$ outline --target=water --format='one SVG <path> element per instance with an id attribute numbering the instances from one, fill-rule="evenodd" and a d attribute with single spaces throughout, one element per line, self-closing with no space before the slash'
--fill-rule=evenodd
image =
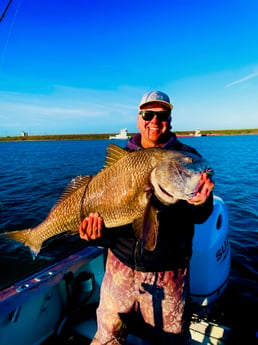
<path id="1" fill-rule="evenodd" d="M 215 171 L 215 194 L 223 198 L 228 208 L 229 216 L 229 236 L 232 254 L 232 264 L 230 280 L 224 296 L 215 308 L 211 317 L 220 322 L 238 329 L 235 344 L 241 344 L 240 338 L 246 339 L 241 343 L 251 344 L 251 340 L 258 328 L 256 316 L 252 316 L 253 312 L 257 314 L 258 301 L 257 284 L 257 270 L 258 252 L 257 248 L 258 228 L 258 191 L 257 187 L 258 175 L 257 163 L 258 159 L 258 135 L 243 135 L 239 136 L 187 137 L 179 139 L 194 147 L 208 160 Z M 35 226 L 42 221 L 56 202 L 69 181 L 75 176 L 93 174 L 100 170 L 104 163 L 105 152 L 108 140 L 94 140 L 90 141 L 56 141 L 22 142 L 0 142 L 0 231 L 17 230 Z M 87 244 L 75 236 L 71 238 L 61 238 L 57 241 L 50 242 L 37 260 L 32 261 L 28 250 L 23 248 L 17 248 L 15 252 L 8 250 L 5 243 L 0 243 L 0 270 L 1 274 L 0 289 L 7 287 L 10 283 L 20 279 L 72 251 Z M 124 146 L 126 141 L 118 141 L 115 143 Z"/>

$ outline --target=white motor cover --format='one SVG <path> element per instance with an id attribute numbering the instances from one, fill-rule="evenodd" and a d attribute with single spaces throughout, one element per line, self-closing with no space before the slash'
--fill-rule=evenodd
<path id="1" fill-rule="evenodd" d="M 205 223 L 199 225 L 195 225 L 195 232 L 193 240 L 193 254 L 190 263 L 190 292 L 194 302 L 202 306 L 206 306 L 211 303 L 215 302 L 225 289 L 229 277 L 231 257 L 228 236 L 228 214 L 226 206 L 223 200 L 217 196 L 214 196 L 214 209 L 211 215 Z"/>

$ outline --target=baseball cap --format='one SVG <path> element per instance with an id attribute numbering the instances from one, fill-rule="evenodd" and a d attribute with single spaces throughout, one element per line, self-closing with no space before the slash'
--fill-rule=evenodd
<path id="1" fill-rule="evenodd" d="M 144 94 L 140 102 L 139 108 L 142 109 L 143 106 L 149 103 L 155 102 L 160 102 L 171 110 L 173 109 L 173 105 L 170 102 L 169 96 L 166 94 L 160 91 L 152 91 Z"/>

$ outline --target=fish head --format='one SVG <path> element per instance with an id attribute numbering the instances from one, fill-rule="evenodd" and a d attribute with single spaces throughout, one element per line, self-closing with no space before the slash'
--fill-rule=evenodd
<path id="1" fill-rule="evenodd" d="M 200 156 L 186 152 L 166 151 L 157 161 L 150 175 L 150 181 L 153 187 L 155 196 L 165 205 L 173 204 L 179 200 L 188 200 L 195 196 L 199 186 L 202 174 L 207 171 L 212 171 L 209 167 L 209 163 Z"/>

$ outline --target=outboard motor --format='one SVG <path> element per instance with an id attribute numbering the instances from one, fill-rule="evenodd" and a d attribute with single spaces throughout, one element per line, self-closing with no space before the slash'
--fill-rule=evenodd
<path id="1" fill-rule="evenodd" d="M 228 214 L 226 206 L 224 202 L 221 198 L 214 196 L 214 208 L 213 212 L 206 222 L 202 224 L 195 225 L 195 232 L 193 240 L 193 254 L 190 263 L 190 292 L 193 302 L 201 306 L 207 306 L 216 301 L 225 289 L 229 277 L 231 262 L 230 244 L 228 238 Z"/>

